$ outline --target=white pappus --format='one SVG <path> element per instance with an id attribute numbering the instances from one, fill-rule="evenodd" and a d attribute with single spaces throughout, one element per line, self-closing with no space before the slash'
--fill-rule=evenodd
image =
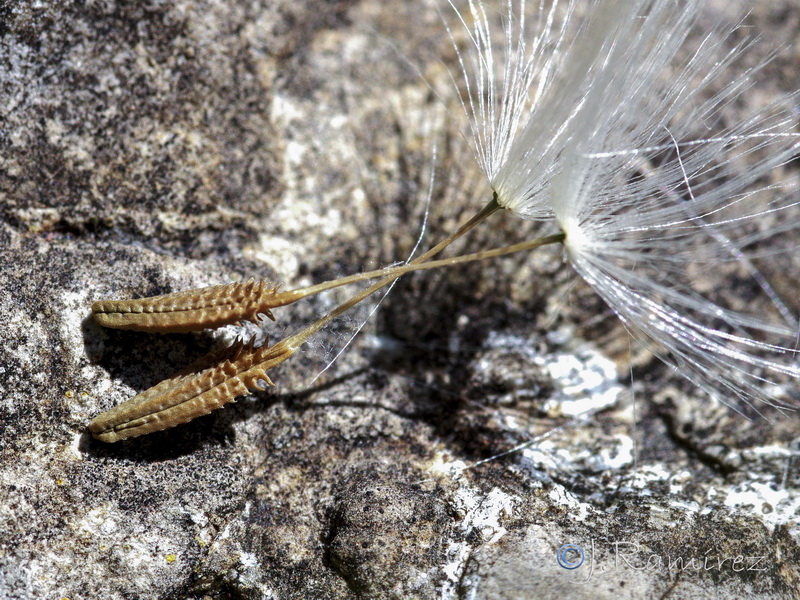
<path id="1" fill-rule="evenodd" d="M 730 68 L 753 44 L 745 40 L 726 50 L 725 40 L 742 26 L 716 27 L 689 48 L 703 3 L 693 0 L 606 0 L 538 2 L 527 22 L 525 0 L 508 0 L 502 15 L 504 40 L 491 40 L 494 15 L 481 0 L 469 0 L 463 10 L 449 0 L 468 38 L 464 45 L 450 29 L 462 71 L 456 79 L 469 123 L 469 141 L 499 205 L 523 218 L 555 222 L 564 234 L 567 258 L 579 275 L 607 302 L 631 334 L 697 386 L 736 409 L 759 408 L 758 401 L 783 409 L 797 406 L 800 393 L 781 391 L 777 383 L 800 380 L 797 315 L 785 305 L 752 261 L 772 236 L 798 235 L 800 195 L 796 179 L 774 183 L 769 176 L 800 154 L 797 116 L 784 107 L 798 102 L 796 94 L 734 125 L 724 125 L 723 110 L 752 86 L 752 76 L 769 61 L 731 79 Z M 753 284 L 774 316 L 747 314 L 697 285 L 704 271 L 728 268 Z M 709 132 L 698 139 L 697 130 Z"/>

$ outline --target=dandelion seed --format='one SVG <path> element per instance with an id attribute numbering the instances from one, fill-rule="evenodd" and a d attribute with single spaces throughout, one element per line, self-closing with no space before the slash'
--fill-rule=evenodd
<path id="1" fill-rule="evenodd" d="M 780 382 L 799 380 L 797 320 L 747 255 L 749 249 L 799 228 L 800 210 L 796 180 L 789 194 L 768 183 L 770 174 L 800 153 L 797 119 L 773 106 L 734 126 L 721 127 L 723 109 L 750 86 L 747 76 L 725 83 L 725 72 L 750 45 L 747 41 L 724 53 L 725 29 L 716 29 L 681 63 L 680 56 L 701 7 L 697 0 L 595 0 L 579 20 L 575 0 L 538 5 L 537 33 L 529 37 L 524 0 L 506 2 L 503 46 L 496 50 L 488 14 L 482 0 L 468 0 L 468 17 L 450 0 L 470 42 L 463 52 L 456 45 L 463 78 L 463 99 L 474 155 L 493 192 L 491 201 L 461 228 L 408 265 L 351 276 L 289 293 L 292 301 L 323 290 L 376 277 L 383 278 L 304 329 L 269 348 L 242 346 L 209 358 L 94 420 L 90 428 L 96 436 L 111 442 L 183 423 L 233 400 L 267 378 L 266 371 L 292 356 L 312 335 L 365 298 L 408 271 L 446 266 L 562 242 L 571 265 L 617 314 L 628 331 L 689 380 L 718 399 L 738 409 L 758 401 L 783 410 L 798 403 L 779 389 Z M 502 207 L 522 217 L 557 224 L 559 233 L 507 247 L 435 262 L 433 257 Z M 782 322 L 744 313 L 699 289 L 692 271 L 726 263 L 737 265 L 759 286 Z M 249 317 L 254 309 L 227 306 L 227 287 L 225 304 L 193 292 L 187 308 L 199 314 L 179 323 L 180 330 Z M 149 302 L 99 305 L 97 314 L 112 314 L 106 321 L 136 328 Z M 258 311 L 285 304 L 284 295 L 257 303 Z M 173 296 L 158 299 L 157 307 L 175 308 Z M 734 170 L 734 162 L 747 158 L 749 165 L 745 172 Z M 713 132 L 700 138 L 692 134 L 699 125 Z M 204 319 L 220 303 L 222 316 Z M 188 299 L 179 294 L 178 309 Z M 768 219 L 778 222 L 757 226 Z"/>

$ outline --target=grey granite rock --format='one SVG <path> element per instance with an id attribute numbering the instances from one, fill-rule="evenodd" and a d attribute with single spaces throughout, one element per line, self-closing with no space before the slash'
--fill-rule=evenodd
<path id="1" fill-rule="evenodd" d="M 590 290 L 575 284 L 555 251 L 405 278 L 394 288 L 356 342 L 328 371 L 320 372 L 370 312 L 370 305 L 322 332 L 305 352 L 273 372 L 277 387 L 173 430 L 113 445 L 93 441 L 84 430 L 89 420 L 236 336 L 238 331 L 164 336 L 102 330 L 88 316 L 96 299 L 144 296 L 257 276 L 296 287 L 404 258 L 417 240 L 429 186 L 433 197 L 425 242 L 436 240 L 489 199 L 458 133 L 458 114 L 448 117 L 411 64 L 415 64 L 442 94 L 451 85 L 442 64 L 455 60 L 433 0 L 414 2 L 112 2 L 8 3 L 0 7 L 0 346 L 0 597 L 12 599 L 511 598 L 797 598 L 800 586 L 798 418 L 748 419 L 716 406 L 635 347 L 631 385 L 626 332 Z M 748 20 L 769 34 L 758 49 L 793 43 L 800 9 L 789 0 L 755 5 Z M 735 112 L 778 96 L 797 86 L 797 48 L 789 46 Z M 273 340 L 321 315 L 347 295 L 340 290 L 276 312 Z M 472 248 L 520 240 L 531 227 L 505 215 L 463 245 Z M 558 565 L 557 553 L 566 543 L 582 547 L 585 563 L 573 571 Z M 709 2 L 708 22 L 731 9 L 728 2 Z M 431 188 L 431 146 L 436 141 L 436 179 Z M 797 276 L 776 282 L 792 296 Z M 560 555 L 567 567 L 579 554 L 564 549 Z"/>

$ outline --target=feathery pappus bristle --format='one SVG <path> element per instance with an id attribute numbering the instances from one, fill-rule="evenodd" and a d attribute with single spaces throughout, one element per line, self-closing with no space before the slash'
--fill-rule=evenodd
<path id="1" fill-rule="evenodd" d="M 781 190 L 770 183 L 772 174 L 800 154 L 798 118 L 782 106 L 769 106 L 739 123 L 725 126 L 724 109 L 742 95 L 765 62 L 733 77 L 727 72 L 752 45 L 746 40 L 726 49 L 725 40 L 737 32 L 738 24 L 706 31 L 697 47 L 687 47 L 704 3 L 666 0 L 595 0 L 578 18 L 574 1 L 535 5 L 538 30 L 526 30 L 525 2 L 507 2 L 501 43 L 490 39 L 489 12 L 481 0 L 470 0 L 462 13 L 452 2 L 471 43 L 458 50 L 465 83 L 462 103 L 469 119 L 473 151 L 500 205 L 523 218 L 551 221 L 565 233 L 566 255 L 577 272 L 619 316 L 628 330 L 682 375 L 734 409 L 760 402 L 781 408 L 798 404 L 779 384 L 799 380 L 797 306 L 789 309 L 751 258 L 772 235 L 796 231 L 800 223 L 797 179 L 782 182 Z M 710 294 L 698 279 L 711 265 L 736 264 L 741 276 L 753 280 L 775 316 L 772 320 L 729 307 L 722 289 Z M 796 92 L 783 105 L 797 105 Z M 746 158 L 747 169 L 734 168 Z"/>

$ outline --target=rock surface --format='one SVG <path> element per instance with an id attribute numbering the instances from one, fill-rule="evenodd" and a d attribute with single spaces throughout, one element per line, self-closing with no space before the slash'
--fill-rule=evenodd
<path id="1" fill-rule="evenodd" d="M 396 286 L 357 340 L 327 371 L 320 372 L 370 312 L 370 305 L 322 332 L 306 352 L 274 371 L 277 388 L 254 394 L 225 409 L 172 430 L 109 446 L 93 440 L 84 431 L 89 420 L 236 336 L 238 331 L 162 336 L 99 329 L 88 316 L 93 300 L 151 295 L 254 277 L 299 286 L 405 258 L 416 244 L 429 188 L 432 201 L 425 244 L 440 238 L 487 201 L 487 192 L 458 133 L 458 114 L 449 119 L 418 73 L 445 91 L 454 57 L 433 1 L 175 2 L 9 3 L 0 9 L 0 305 L 5 316 L 0 335 L 0 597 L 9 599 L 514 598 L 796 598 L 800 583 L 800 491 L 798 417 L 748 420 L 714 405 L 643 352 L 634 352 L 632 386 L 626 332 L 590 290 L 575 284 L 554 250 L 407 278 Z M 787 1 L 754 5 L 749 20 L 768 37 L 755 50 L 787 45 L 735 112 L 790 92 L 797 81 L 798 4 Z M 340 290 L 278 311 L 273 340 L 321 315 L 347 295 Z M 522 240 L 531 227 L 505 215 L 469 238 L 469 248 Z M 559 565 L 556 554 L 566 543 L 582 547 L 585 563 L 573 571 Z M 708 21 L 731 10 L 729 2 L 711 2 Z M 564 549 L 558 555 L 567 567 L 579 554 Z M 430 185 L 434 142 L 436 179 Z"/>

